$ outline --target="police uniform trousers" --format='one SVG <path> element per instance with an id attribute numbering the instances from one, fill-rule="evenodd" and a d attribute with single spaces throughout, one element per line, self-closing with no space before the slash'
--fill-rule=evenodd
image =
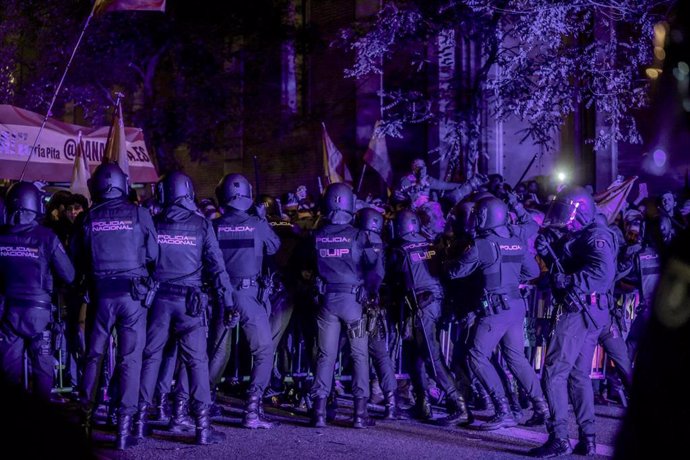
<path id="1" fill-rule="evenodd" d="M 384 393 L 395 392 L 397 389 L 397 382 L 393 363 L 388 346 L 387 337 L 385 334 L 380 334 L 377 326 L 377 333 L 369 336 L 369 354 L 381 388 Z M 378 321 L 386 321 L 380 317 Z"/>
<path id="2" fill-rule="evenodd" d="M 431 370 L 438 385 L 450 398 L 454 399 L 458 391 L 453 378 L 443 358 L 439 341 L 437 324 L 441 316 L 442 293 L 431 293 L 435 297 L 415 314 L 413 331 L 415 345 L 414 350 L 412 374 L 412 383 L 417 391 L 427 391 L 429 384 L 426 375 L 427 363 L 431 366 Z"/>
<path id="3" fill-rule="evenodd" d="M 154 397 L 158 399 L 159 402 L 163 403 L 166 401 L 160 401 L 160 398 L 170 393 L 174 376 L 177 368 L 178 347 L 176 337 L 177 336 L 173 335 L 169 337 L 167 342 L 163 349 L 159 373 Z"/>
<path id="4" fill-rule="evenodd" d="M 356 294 L 349 292 L 326 292 L 323 304 L 317 315 L 317 344 L 318 348 L 316 373 L 311 392 L 312 398 L 325 398 L 329 396 L 333 381 L 334 366 L 337 359 L 342 321 L 346 326 L 361 321 L 362 317 L 362 307 L 356 298 Z M 362 337 L 352 338 L 348 333 L 348 339 L 350 346 L 353 365 L 352 393 L 355 398 L 368 398 L 370 393 L 369 374 L 368 338 L 365 328 L 361 327 Z"/>
<path id="5" fill-rule="evenodd" d="M 114 328 L 117 332 L 116 374 L 118 379 L 117 385 L 120 393 L 119 415 L 133 415 L 137 412 L 143 351 L 146 341 L 146 310 L 139 299 L 134 301 L 129 291 L 119 290 L 98 290 L 92 297 L 94 301 L 89 305 L 95 309 L 85 364 L 82 402 L 86 410 L 91 410 L 96 402 L 99 379 L 104 357 Z"/>
<path id="6" fill-rule="evenodd" d="M 550 410 L 549 431 L 558 438 L 568 438 L 568 394 L 570 394 L 581 435 L 595 435 L 595 418 L 593 392 L 590 376 L 593 356 L 599 337 L 610 325 L 608 308 L 593 305 L 588 307 L 592 320 L 584 312 L 564 313 L 559 317 L 554 327 L 553 335 L 549 343 L 543 373 L 543 382 Z"/>
<path id="7" fill-rule="evenodd" d="M 34 394 L 45 399 L 49 399 L 53 384 L 54 361 L 51 343 L 51 334 L 48 328 L 51 321 L 51 314 L 50 305 L 22 300 L 17 302 L 6 298 L 5 312 L 0 327 L 0 371 L 5 381 L 20 388 L 23 384 L 24 364 L 24 353 L 27 351 L 33 373 L 32 380 Z"/>
<path id="8" fill-rule="evenodd" d="M 526 313 L 525 301 L 521 299 L 507 299 L 508 309 L 503 309 L 499 306 L 493 315 L 481 317 L 477 322 L 473 342 L 469 352 L 470 364 L 475 374 L 488 391 L 498 398 L 506 397 L 504 385 L 491 359 L 496 346 L 500 344 L 503 357 L 512 373 L 522 386 L 531 399 L 544 397 L 538 377 L 526 357 L 524 351 L 524 321 Z"/>
<path id="9" fill-rule="evenodd" d="M 629 357 L 632 363 L 635 361 L 639 345 L 644 335 L 648 325 L 651 314 L 651 309 L 648 305 L 638 309 L 630 327 L 628 335 L 626 338 L 626 344 Z"/>
<path id="10" fill-rule="evenodd" d="M 284 288 L 280 288 L 270 296 L 271 308 L 271 314 L 269 319 L 270 323 L 273 347 L 277 354 L 276 363 L 276 374 L 286 374 L 290 372 L 288 356 L 290 352 L 286 344 L 285 335 L 291 323 L 292 316 L 294 311 L 294 304 L 291 293 Z"/>
<path id="11" fill-rule="evenodd" d="M 614 316 L 610 313 L 609 318 L 609 327 L 605 329 L 599 337 L 599 341 L 604 349 L 608 358 L 614 363 L 616 371 L 622 382 L 626 390 L 630 390 L 632 382 L 632 366 L 627 347 L 619 327 Z"/>
<path id="12" fill-rule="evenodd" d="M 253 361 L 248 395 L 262 397 L 269 384 L 272 371 L 274 350 L 269 320 L 270 306 L 265 306 L 257 300 L 258 288 L 255 284 L 246 288 L 236 284 L 235 300 L 240 316 L 240 325 L 248 341 Z M 209 364 L 211 381 L 214 386 L 220 382 L 229 359 L 232 341 L 230 332 L 223 335 L 224 326 L 221 315 L 216 314 L 217 318 L 214 322 L 214 338 L 211 349 L 218 350 L 216 354 L 210 358 Z M 223 337 L 223 343 L 217 343 Z"/>
<path id="13" fill-rule="evenodd" d="M 140 403 L 152 404 L 166 345 L 170 336 L 177 342 L 180 361 L 187 369 L 187 377 L 189 381 L 189 394 L 192 400 L 192 410 L 198 411 L 208 407 L 211 403 L 207 352 L 206 347 L 206 329 L 203 315 L 193 316 L 188 314 L 186 295 L 163 293 L 159 292 L 149 312 L 146 345 L 144 350 L 139 399 Z"/>

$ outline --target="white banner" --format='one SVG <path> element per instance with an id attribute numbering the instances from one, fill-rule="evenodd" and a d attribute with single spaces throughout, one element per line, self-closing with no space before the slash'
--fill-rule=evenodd
<path id="1" fill-rule="evenodd" d="M 82 132 L 85 156 L 92 171 L 101 163 L 110 127 L 89 128 L 49 119 L 38 141 L 23 179 L 31 181 L 38 180 L 49 182 L 71 182 L 74 158 L 76 153 L 79 131 Z M 9 105 L 0 105 L 0 179 L 19 179 L 20 175 L 40 128 L 43 116 L 36 113 Z M 143 131 L 138 128 L 124 128 L 131 176 L 130 180 L 134 183 L 151 183 L 157 181 L 158 175 L 145 145 Z"/>

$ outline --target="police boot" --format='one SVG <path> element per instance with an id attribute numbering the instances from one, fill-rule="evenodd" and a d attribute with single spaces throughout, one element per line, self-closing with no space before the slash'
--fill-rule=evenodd
<path id="1" fill-rule="evenodd" d="M 218 444 L 224 441 L 226 437 L 224 433 L 216 431 L 211 427 L 209 412 L 208 407 L 203 409 L 199 410 L 195 417 L 195 424 L 196 432 L 195 443 L 198 445 Z"/>
<path id="2" fill-rule="evenodd" d="M 185 433 L 194 430 L 195 426 L 194 422 L 188 414 L 188 400 L 184 398 L 176 397 L 175 396 L 173 404 L 173 412 L 168 427 L 169 431 L 176 433 Z"/>
<path id="3" fill-rule="evenodd" d="M 338 406 L 337 399 L 335 392 L 332 392 L 329 396 L 326 403 L 326 418 L 327 422 L 332 422 L 336 419 Z"/>
<path id="4" fill-rule="evenodd" d="M 116 450 L 124 450 L 137 445 L 137 440 L 131 433 L 133 419 L 133 415 L 119 415 L 118 420 L 116 438 Z"/>
<path id="5" fill-rule="evenodd" d="M 476 393 L 474 394 L 475 404 L 475 409 L 481 411 L 487 410 L 490 411 L 495 411 L 492 399 L 482 384 L 479 383 L 474 386 Z"/>
<path id="6" fill-rule="evenodd" d="M 220 406 L 216 401 L 217 393 L 214 389 L 211 392 L 211 397 L 212 403 L 209 409 L 209 413 L 210 417 L 219 417 L 223 415 L 223 414 L 222 410 Z"/>
<path id="7" fill-rule="evenodd" d="M 118 411 L 113 400 L 107 405 L 106 426 L 110 429 L 116 429 L 118 425 Z"/>
<path id="8" fill-rule="evenodd" d="M 139 403 L 138 410 L 134 417 L 133 428 L 133 433 L 136 439 L 143 439 L 148 434 L 148 426 L 146 422 L 148 408 L 148 404 L 144 403 Z"/>
<path id="9" fill-rule="evenodd" d="M 361 429 L 375 425 L 374 421 L 368 416 L 367 405 L 367 398 L 354 398 L 354 408 L 353 427 L 356 428 Z"/>
<path id="10" fill-rule="evenodd" d="M 384 413 L 383 420 L 396 420 L 399 418 L 397 412 L 397 402 L 395 392 L 384 392 Z"/>
<path id="11" fill-rule="evenodd" d="M 92 407 L 87 409 L 82 409 L 81 418 L 81 427 L 82 431 L 87 439 L 90 440 L 92 436 L 93 432 L 93 411 Z"/>
<path id="12" fill-rule="evenodd" d="M 426 393 L 422 393 L 424 394 L 417 395 L 412 415 L 414 418 L 422 420 L 431 420 L 433 417 L 433 410 Z"/>
<path id="13" fill-rule="evenodd" d="M 541 397 L 537 397 L 532 400 L 533 413 L 532 417 L 525 422 L 525 426 L 531 427 L 536 426 L 544 425 L 549 417 L 549 408 L 545 399 L 542 395 Z"/>
<path id="14" fill-rule="evenodd" d="M 317 428 L 322 428 L 326 427 L 326 398 L 320 397 L 316 397 L 313 402 L 312 412 L 311 417 L 311 426 Z"/>
<path id="15" fill-rule="evenodd" d="M 164 422 L 169 421 L 170 416 L 168 410 L 167 404 L 168 398 L 168 393 L 164 393 L 159 396 L 157 405 L 155 407 L 155 413 L 152 420 L 162 421 Z"/>
<path id="16" fill-rule="evenodd" d="M 553 435 L 550 435 L 549 438 L 545 444 L 539 447 L 532 449 L 528 452 L 528 456 L 539 458 L 551 458 L 571 454 L 573 451 L 570 442 L 568 438 L 557 438 Z"/>
<path id="17" fill-rule="evenodd" d="M 262 418 L 260 408 L 260 397 L 256 395 L 253 395 L 248 398 L 245 410 L 245 414 L 243 422 L 243 427 L 251 429 L 269 429 L 273 427 L 273 424 Z"/>
<path id="18" fill-rule="evenodd" d="M 596 446 L 595 435 L 586 435 L 580 434 L 578 442 L 573 449 L 573 453 L 579 455 L 590 457 L 596 456 Z"/>
<path id="19" fill-rule="evenodd" d="M 494 397 L 495 415 L 486 422 L 476 427 L 476 429 L 483 431 L 490 431 L 517 426 L 517 422 L 513 416 L 508 400 L 505 396 L 501 397 Z"/>
<path id="20" fill-rule="evenodd" d="M 446 404 L 449 415 L 439 420 L 439 424 L 446 426 L 471 422 L 472 417 L 466 405 L 464 398 L 458 393 L 453 396 L 448 396 Z"/>

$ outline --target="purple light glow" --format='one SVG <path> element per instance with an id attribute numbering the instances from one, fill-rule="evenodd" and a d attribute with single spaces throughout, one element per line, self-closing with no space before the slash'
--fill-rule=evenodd
<path id="1" fill-rule="evenodd" d="M 653 161 L 655 165 L 656 166 L 660 168 L 664 167 L 667 161 L 667 154 L 664 150 L 660 149 L 658 149 L 653 152 Z"/>

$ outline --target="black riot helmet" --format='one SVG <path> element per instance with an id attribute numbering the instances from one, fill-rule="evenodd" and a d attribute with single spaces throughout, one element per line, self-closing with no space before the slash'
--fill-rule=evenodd
<path id="1" fill-rule="evenodd" d="M 596 212 L 596 204 L 591 194 L 583 188 L 578 186 L 572 186 L 565 188 L 559 192 L 551 203 L 544 220 L 544 225 L 556 227 L 566 227 L 576 230 L 586 226 L 593 222 Z"/>
<path id="2" fill-rule="evenodd" d="M 355 219 L 355 226 L 360 229 L 373 232 L 380 235 L 383 229 L 384 223 L 384 218 L 382 214 L 374 209 L 367 207 L 368 208 L 363 208 L 357 212 Z"/>
<path id="3" fill-rule="evenodd" d="M 12 220 L 11 216 L 20 211 L 26 211 L 34 213 L 37 218 L 44 213 L 43 199 L 43 195 L 35 185 L 29 182 L 19 182 L 12 185 L 8 190 L 5 200 L 6 212 L 8 217 L 6 221 L 11 222 Z"/>
<path id="4" fill-rule="evenodd" d="M 398 212 L 395 217 L 394 226 L 395 236 L 398 238 L 403 238 L 410 234 L 419 233 L 420 229 L 420 222 L 417 214 L 410 210 L 405 209 Z"/>
<path id="5" fill-rule="evenodd" d="M 280 207 L 276 199 L 269 195 L 263 194 L 257 197 L 257 204 L 263 206 L 266 210 L 266 215 L 269 217 L 273 217 L 280 218 L 281 214 Z"/>
<path id="6" fill-rule="evenodd" d="M 242 211 L 246 211 L 253 205 L 252 187 L 248 180 L 241 174 L 234 173 L 223 176 L 216 189 L 216 195 L 220 204 L 226 206 Z"/>
<path id="7" fill-rule="evenodd" d="M 126 197 L 129 189 L 128 179 L 127 175 L 121 169 L 118 164 L 109 162 L 100 164 L 95 170 L 88 183 L 89 190 L 93 200 L 97 202 L 115 198 Z"/>
<path id="8" fill-rule="evenodd" d="M 464 201 L 455 205 L 450 211 L 449 218 L 453 232 L 456 236 L 465 235 L 473 235 L 475 230 L 473 225 L 471 225 L 471 219 L 475 202 L 469 201 Z"/>
<path id="9" fill-rule="evenodd" d="M 346 184 L 342 183 L 331 183 L 326 189 L 323 196 L 323 209 L 326 216 L 333 224 L 342 224 L 349 223 L 352 219 L 354 211 L 355 198 L 351 187 Z"/>
<path id="10" fill-rule="evenodd" d="M 182 172 L 176 171 L 164 175 L 158 183 L 156 189 L 159 202 L 164 206 L 169 206 L 183 198 L 187 198 L 192 201 L 194 200 L 195 194 L 191 178 Z"/>
<path id="11" fill-rule="evenodd" d="M 480 199 L 475 203 L 471 216 L 471 219 L 477 232 L 482 232 L 506 225 L 508 221 L 508 206 L 501 200 L 493 196 Z"/>

